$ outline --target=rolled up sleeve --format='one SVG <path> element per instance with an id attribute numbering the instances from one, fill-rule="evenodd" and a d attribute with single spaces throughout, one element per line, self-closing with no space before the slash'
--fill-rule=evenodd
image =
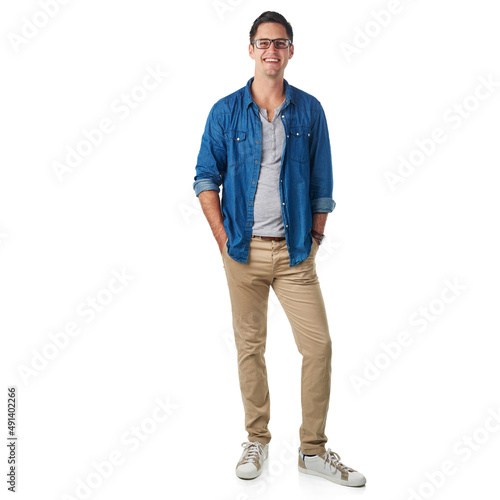
<path id="1" fill-rule="evenodd" d="M 194 178 L 193 188 L 197 197 L 203 190 L 215 190 L 219 193 L 227 163 L 227 155 L 223 131 L 218 121 L 216 111 L 217 104 L 212 107 L 208 117 L 202 138 L 200 149 L 197 160 L 196 170 L 196 174 Z"/>
<path id="2" fill-rule="evenodd" d="M 325 212 L 331 212 L 335 209 L 336 204 L 332 197 L 333 191 L 333 177 L 331 151 L 329 133 L 325 114 L 323 108 L 318 102 L 317 116 L 312 128 L 310 151 L 310 183 L 309 194 L 312 213 Z"/>

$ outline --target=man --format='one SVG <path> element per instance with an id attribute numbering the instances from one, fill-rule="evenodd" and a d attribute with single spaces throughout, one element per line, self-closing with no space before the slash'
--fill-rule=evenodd
<path id="1" fill-rule="evenodd" d="M 236 468 L 238 478 L 252 479 L 260 475 L 263 463 L 267 458 L 271 434 L 268 428 L 270 416 L 270 400 L 264 355 L 266 341 L 269 286 L 272 286 L 290 322 L 297 347 L 303 358 L 301 385 L 302 423 L 300 428 L 299 471 L 349 486 L 363 486 L 366 480 L 362 474 L 344 465 L 336 453 L 324 447 L 327 441 L 325 430 L 330 394 L 331 368 L 331 343 L 324 304 L 315 266 L 315 256 L 321 243 L 328 213 L 333 211 L 335 204 L 332 198 L 333 182 L 330 143 L 325 115 L 318 99 L 288 84 L 283 73 L 294 52 L 292 26 L 277 12 L 264 12 L 254 23 L 250 32 L 249 56 L 255 61 L 255 73 L 246 86 L 218 101 L 211 109 L 202 139 L 193 186 L 220 250 L 229 288 L 241 391 L 248 439 Z M 218 193 L 223 185 L 221 205 Z"/>

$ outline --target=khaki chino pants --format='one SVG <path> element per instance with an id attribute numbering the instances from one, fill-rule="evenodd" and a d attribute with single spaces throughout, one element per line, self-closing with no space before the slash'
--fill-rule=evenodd
<path id="1" fill-rule="evenodd" d="M 227 279 L 231 303 L 233 325 L 237 355 L 239 380 L 245 415 L 245 425 L 249 441 L 258 441 L 266 445 L 272 438 L 268 427 L 270 416 L 270 399 L 264 353 L 266 345 L 269 288 L 271 285 L 289 320 L 296 345 L 302 357 L 301 387 L 302 423 L 300 429 L 301 452 L 305 454 L 324 454 L 327 440 L 325 429 L 330 396 L 332 347 L 324 303 L 316 270 L 315 257 L 319 247 L 314 238 L 309 258 L 290 268 L 286 240 L 276 241 L 263 239 L 257 236 L 251 238 L 248 263 L 237 262 L 229 256 L 225 245 L 222 252 L 222 259 Z"/>

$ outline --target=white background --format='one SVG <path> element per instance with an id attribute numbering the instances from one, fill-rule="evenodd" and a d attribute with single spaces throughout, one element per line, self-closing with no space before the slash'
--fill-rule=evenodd
<path id="1" fill-rule="evenodd" d="M 427 498 L 473 498 L 495 492 L 500 434 L 490 415 L 498 413 L 499 264 L 498 257 L 500 90 L 498 7 L 493 0 L 403 0 L 387 22 L 374 21 L 376 14 L 395 4 L 388 1 L 220 1 L 218 9 L 212 1 L 70 1 L 20 44 L 20 36 L 41 11 L 41 2 L 23 0 L 1 4 L 1 85 L 0 278 L 3 413 L 1 435 L 6 436 L 7 386 L 18 386 L 18 498 L 25 499 L 83 498 L 81 482 L 92 483 L 87 498 L 205 498 L 209 499 L 342 498 L 363 494 L 368 499 Z M 294 26 L 295 54 L 284 75 L 289 83 L 316 96 L 325 108 L 332 142 L 336 208 L 328 218 L 325 243 L 318 252 L 317 263 L 334 346 L 331 402 L 327 425 L 328 445 L 368 478 L 365 489 L 349 489 L 315 477 L 298 475 L 296 454 L 300 416 L 300 359 L 288 321 L 272 292 L 266 355 L 271 396 L 271 454 L 262 476 L 254 481 L 240 481 L 233 472 L 246 438 L 231 325 L 230 303 L 221 257 L 193 191 L 194 169 L 207 114 L 216 100 L 244 86 L 255 70 L 248 53 L 248 33 L 253 20 L 266 10 L 279 10 Z M 398 173 L 399 156 L 408 158 L 439 127 L 447 137 L 392 191 L 385 173 Z M 53 164 L 65 163 L 68 147 L 76 148 L 106 117 L 115 127 L 59 180 Z M 53 339 L 73 321 L 81 331 L 67 340 L 64 348 L 54 350 Z M 148 67 L 164 73 L 155 89 L 140 91 Z M 122 462 L 100 477 L 93 466 L 120 454 Z M 128 115 L 118 113 L 115 104 L 126 94 L 138 97 Z M 114 271 L 129 277 L 120 291 L 106 292 Z M 483 100 L 473 98 L 482 78 L 497 83 Z M 93 317 L 82 314 L 92 296 L 106 302 Z M 135 449 L 123 438 L 141 426 L 143 439 Z M 161 415 L 156 398 L 167 402 L 169 416 L 157 424 L 151 417 Z M 352 57 L 346 57 L 342 44 L 361 45 L 364 31 L 371 33 Z M 444 291 L 449 303 L 440 300 L 447 281 L 460 284 L 460 292 Z M 392 344 L 403 331 L 412 342 L 398 349 Z M 449 476 L 435 474 L 446 460 L 454 466 Z M 465 103 L 468 118 L 450 120 Z M 6 440 L 1 457 L 3 479 L 7 470 Z M 384 354 L 383 343 L 393 345 L 393 359 Z M 431 310 L 425 321 L 420 308 Z M 366 380 L 359 390 L 352 381 Z"/>

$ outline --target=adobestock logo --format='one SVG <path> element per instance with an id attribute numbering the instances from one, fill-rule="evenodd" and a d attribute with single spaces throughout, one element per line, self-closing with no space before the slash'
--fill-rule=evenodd
<path id="1" fill-rule="evenodd" d="M 392 22 L 395 16 L 399 14 L 404 10 L 404 6 L 400 0 L 389 0 L 385 8 L 378 11 L 371 11 L 371 19 L 365 23 L 363 27 L 357 26 L 354 29 L 355 33 L 351 43 L 344 41 L 340 43 L 340 48 L 346 60 L 350 64 L 352 61 L 353 57 L 359 55 L 365 49 L 371 45 L 374 39 L 378 37 Z M 412 0 L 408 0 L 410 3 Z"/>
<path id="2" fill-rule="evenodd" d="M 235 7 L 240 5 L 244 0 L 214 0 L 212 4 L 220 20 L 224 20 L 226 13 L 235 11 Z"/>
<path id="3" fill-rule="evenodd" d="M 40 33 L 41 29 L 45 27 L 58 13 L 61 5 L 67 5 L 70 0 L 39 0 L 38 4 L 41 8 L 32 15 L 30 20 L 26 16 L 21 17 L 22 25 L 19 33 L 10 32 L 7 37 L 15 54 L 19 52 L 21 47 L 26 45 Z"/>
<path id="4" fill-rule="evenodd" d="M 487 77 L 477 76 L 479 82 L 472 93 L 466 96 L 460 101 L 445 109 L 442 115 L 442 120 L 445 125 L 435 127 L 426 137 L 414 139 L 415 148 L 405 155 L 398 155 L 398 164 L 395 170 L 385 170 L 384 176 L 390 190 L 394 192 L 398 186 L 402 185 L 417 172 L 416 168 L 420 167 L 434 155 L 439 145 L 443 144 L 451 137 L 451 133 L 461 128 L 466 121 L 470 119 L 485 101 L 489 99 L 496 93 L 500 82 L 490 73 Z"/>
<path id="5" fill-rule="evenodd" d="M 380 352 L 375 355 L 370 359 L 366 358 L 363 359 L 364 366 L 361 375 L 353 373 L 350 377 L 350 381 L 357 394 L 360 394 L 364 389 L 372 386 L 380 377 L 396 360 L 400 358 L 405 348 L 409 347 L 415 339 L 414 334 L 410 331 L 404 330 L 397 334 L 395 338 L 389 341 L 380 344 Z M 424 306 L 419 306 L 417 310 L 411 314 L 408 320 L 410 326 L 415 328 L 417 333 L 424 333 L 439 317 L 443 315 L 449 305 L 454 303 L 467 287 L 459 282 L 458 278 L 454 278 L 453 282 L 448 279 L 444 280 L 445 285 L 442 289 L 439 295 Z"/>
<path id="6" fill-rule="evenodd" d="M 7 233 L 0 232 L 0 246 L 2 246 L 6 240 L 8 235 L 7 234 Z"/>
<path id="7" fill-rule="evenodd" d="M 154 68 L 147 66 L 141 81 L 127 92 L 123 92 L 115 99 L 110 104 L 110 110 L 115 113 L 119 121 L 111 115 L 103 118 L 92 128 L 82 130 L 81 135 L 74 144 L 66 146 L 66 153 L 63 161 L 53 161 L 51 167 L 58 181 L 62 183 L 65 177 L 76 171 L 78 166 L 81 165 L 85 158 L 90 156 L 103 144 L 106 137 L 115 131 L 117 123 L 123 122 L 130 117 L 134 110 L 150 97 L 151 93 L 159 87 L 165 80 L 169 73 L 162 70 L 158 63 Z"/>
<path id="8" fill-rule="evenodd" d="M 438 468 L 429 472 L 424 472 L 425 479 L 418 487 L 408 489 L 409 493 L 408 500 L 426 500 L 434 496 L 447 482 L 449 478 L 457 474 L 461 466 L 466 463 L 485 446 L 495 433 L 496 434 L 500 429 L 500 407 L 495 409 L 491 408 L 488 409 L 488 415 L 484 420 L 482 424 L 474 429 L 472 433 L 464 434 L 452 445 L 452 452 L 454 456 L 460 457 L 461 461 L 458 461 L 455 457 L 444 460 Z"/>
<path id="9" fill-rule="evenodd" d="M 83 328 L 77 320 L 67 321 L 63 329 L 57 331 L 48 333 L 49 341 L 45 342 L 43 346 L 38 349 L 31 349 L 31 358 L 29 364 L 19 364 L 17 370 L 24 384 L 28 385 L 39 377 L 40 373 L 46 370 L 51 361 L 55 360 L 70 345 L 71 341 L 82 333 Z M 129 275 L 123 267 L 119 273 L 116 269 L 111 270 L 112 278 L 108 281 L 107 286 L 100 289 L 93 295 L 88 296 L 75 307 L 76 316 L 83 318 L 87 325 L 91 323 L 101 314 L 110 307 L 116 296 L 120 294 L 129 286 L 130 282 L 134 277 Z"/>
<path id="10" fill-rule="evenodd" d="M 184 224 L 192 224 L 192 217 L 196 218 L 203 214 L 203 212 L 198 197 L 194 194 L 191 199 L 191 205 L 186 203 L 180 203 L 178 206 Z"/>
<path id="11" fill-rule="evenodd" d="M 118 447 L 108 452 L 106 457 L 98 461 L 91 461 L 92 470 L 86 474 L 83 479 L 79 477 L 75 481 L 76 485 L 72 494 L 64 493 L 60 496 L 61 500 L 84 500 L 90 498 L 99 487 L 114 474 L 117 468 L 125 464 L 128 456 L 138 450 L 143 443 L 150 439 L 150 438 L 174 412 L 174 410 L 178 410 L 179 406 L 171 403 L 168 397 L 164 398 L 157 397 L 155 400 L 156 405 L 153 409 L 150 416 L 146 416 L 136 425 L 132 425 L 120 435 L 120 442 L 123 449 Z"/>

